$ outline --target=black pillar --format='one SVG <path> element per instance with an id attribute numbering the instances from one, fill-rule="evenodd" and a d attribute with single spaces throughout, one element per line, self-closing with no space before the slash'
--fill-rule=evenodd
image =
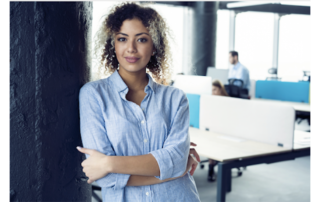
<path id="1" fill-rule="evenodd" d="M 191 40 L 192 44 L 192 68 L 196 69 L 190 72 L 194 74 L 203 76 L 206 75 L 207 67 L 210 66 L 215 66 L 216 46 L 216 41 L 217 19 L 217 13 L 219 2 L 195 2 L 191 4 L 193 9 L 192 26 L 192 36 Z"/>
<path id="2" fill-rule="evenodd" d="M 82 145 L 80 136 L 78 92 L 81 86 L 88 81 L 91 63 L 89 53 L 91 37 L 92 9 L 92 2 L 10 2 L 10 195 L 11 201 L 91 201 L 91 186 L 87 184 L 80 164 L 85 157 L 76 150 L 77 145 Z"/>

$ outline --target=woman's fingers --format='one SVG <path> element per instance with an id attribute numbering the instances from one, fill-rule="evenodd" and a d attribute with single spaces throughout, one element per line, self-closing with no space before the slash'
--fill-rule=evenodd
<path id="1" fill-rule="evenodd" d="M 194 163 L 196 164 L 192 164 L 192 168 L 191 169 L 190 174 L 193 175 L 197 167 L 197 164 L 199 163 Z"/>
<path id="2" fill-rule="evenodd" d="M 94 182 L 94 181 L 90 179 L 86 182 L 90 184 Z"/>
<path id="3" fill-rule="evenodd" d="M 198 145 L 192 142 L 190 142 L 190 145 L 192 146 L 196 146 Z"/>
<path id="4" fill-rule="evenodd" d="M 197 167 L 198 163 L 196 159 L 191 155 L 189 155 L 187 166 L 187 168 L 185 174 L 190 170 L 190 173 L 192 176 Z"/>
<path id="5" fill-rule="evenodd" d="M 197 152 L 194 148 L 191 148 L 189 154 L 193 154 L 196 158 L 198 162 L 200 162 L 200 158 Z"/>
<path id="6" fill-rule="evenodd" d="M 92 155 L 95 150 L 84 148 L 83 148 L 79 146 L 77 147 L 78 151 L 80 151 L 82 153 L 89 154 L 87 155 Z"/>
<path id="7" fill-rule="evenodd" d="M 191 168 L 190 173 L 192 176 L 197 167 L 198 163 L 196 159 L 193 159 L 195 158 L 191 156 L 190 163 L 191 164 L 190 166 Z"/>

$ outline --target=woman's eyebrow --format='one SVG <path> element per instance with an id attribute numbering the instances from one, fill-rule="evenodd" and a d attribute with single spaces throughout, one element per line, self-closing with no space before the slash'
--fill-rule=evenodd
<path id="1" fill-rule="evenodd" d="M 143 33 L 139 33 L 134 36 L 138 36 L 143 34 L 150 35 L 148 33 L 142 32 Z"/>
<path id="2" fill-rule="evenodd" d="M 142 32 L 143 33 L 139 33 L 134 36 L 139 36 L 143 34 L 150 35 L 148 33 Z M 122 35 L 129 36 L 127 34 L 123 33 L 119 32 L 121 33 L 117 33 L 116 35 L 121 34 Z"/>

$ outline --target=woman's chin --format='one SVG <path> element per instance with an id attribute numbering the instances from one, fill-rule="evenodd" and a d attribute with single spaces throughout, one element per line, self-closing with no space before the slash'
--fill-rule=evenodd
<path id="1" fill-rule="evenodd" d="M 138 67 L 135 65 L 129 65 L 125 66 L 120 66 L 119 70 L 120 69 L 122 68 L 124 71 L 133 73 L 135 72 L 139 72 L 144 71 L 144 72 L 146 71 L 146 67 Z"/>

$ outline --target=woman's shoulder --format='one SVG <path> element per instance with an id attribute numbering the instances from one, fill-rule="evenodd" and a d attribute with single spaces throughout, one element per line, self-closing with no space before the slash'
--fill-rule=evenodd
<path id="1" fill-rule="evenodd" d="M 91 81 L 83 85 L 80 90 L 80 94 L 86 94 L 91 93 L 92 95 L 93 91 L 100 91 L 101 88 L 106 88 L 104 87 L 108 86 L 109 78 L 110 77 L 102 79 L 101 79 L 93 81 Z"/>
<path id="2" fill-rule="evenodd" d="M 187 96 L 185 94 L 181 89 L 171 86 L 168 86 L 160 84 L 157 84 L 157 91 L 160 95 L 168 97 L 174 97 L 176 99 L 181 99 Z"/>

